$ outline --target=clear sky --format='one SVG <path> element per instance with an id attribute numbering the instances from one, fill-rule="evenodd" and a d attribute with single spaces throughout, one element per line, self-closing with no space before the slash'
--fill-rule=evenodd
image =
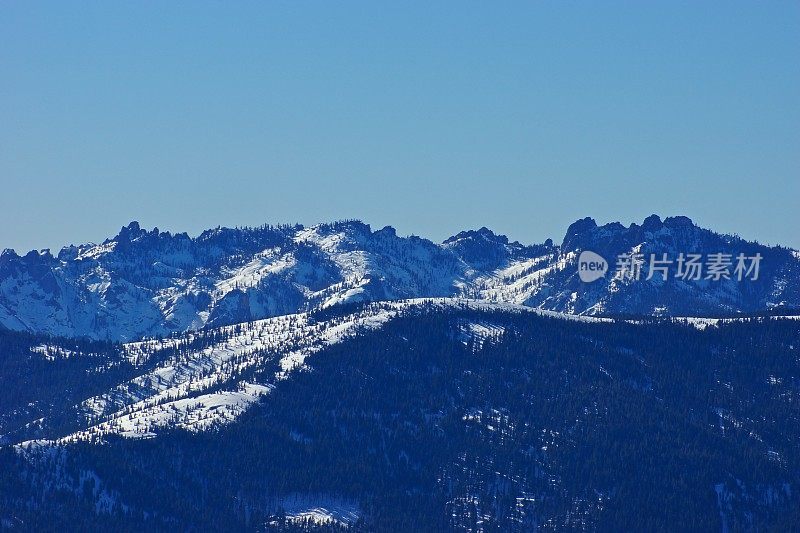
<path id="1" fill-rule="evenodd" d="M 439 240 L 459 230 L 486 226 L 523 242 L 560 241 L 569 223 L 585 216 L 628 224 L 652 213 L 688 215 L 701 225 L 768 243 L 800 247 L 800 2 L 362 2 L 44 2 L 13 0 L 0 3 L 0 248 L 58 248 L 71 242 L 101 241 L 135 218 L 144 226 L 196 234 L 209 227 L 354 218 Z"/>

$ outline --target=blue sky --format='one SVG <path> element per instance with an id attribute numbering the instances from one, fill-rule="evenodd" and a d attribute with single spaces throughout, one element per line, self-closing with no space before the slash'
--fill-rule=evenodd
<path id="1" fill-rule="evenodd" d="M 459 230 L 487 226 L 522 242 L 560 241 L 569 223 L 585 216 L 607 221 L 639 222 L 650 213 L 687 215 L 704 226 L 773 244 L 800 245 L 800 2 L 419 2 L 390 4 L 381 2 L 13 2 L 0 5 L 0 248 L 57 248 L 71 242 L 100 241 L 134 218 L 144 226 L 195 234 L 208 227 L 355 218 L 440 240 Z"/>

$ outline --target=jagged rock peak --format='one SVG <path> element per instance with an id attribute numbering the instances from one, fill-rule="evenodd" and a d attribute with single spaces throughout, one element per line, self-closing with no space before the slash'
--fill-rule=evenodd
<path id="1" fill-rule="evenodd" d="M 576 221 L 569 226 L 562 242 L 562 247 L 568 248 L 572 244 L 576 242 L 584 235 L 596 229 L 597 225 L 596 221 L 590 217 L 586 217 Z"/>
<path id="2" fill-rule="evenodd" d="M 645 219 L 641 227 L 646 231 L 657 231 L 663 227 L 662 219 L 656 214 L 652 214 Z"/>
<path id="3" fill-rule="evenodd" d="M 606 238 L 612 234 L 623 235 L 627 232 L 643 232 L 654 233 L 666 228 L 669 230 L 674 229 L 691 229 L 696 227 L 691 219 L 685 216 L 678 216 L 668 217 L 662 220 L 658 214 L 652 214 L 644 219 L 641 225 L 635 222 L 626 227 L 618 221 L 610 222 L 599 227 L 593 218 L 588 217 L 578 220 L 569 226 L 562 243 L 562 248 L 569 249 L 587 245 L 597 230 Z"/>
<path id="4" fill-rule="evenodd" d="M 389 236 L 390 237 L 395 237 L 397 236 L 396 229 L 393 227 L 388 225 L 377 231 L 376 230 L 376 234 Z"/>
<path id="5" fill-rule="evenodd" d="M 694 227 L 695 225 L 692 220 L 688 217 L 684 216 L 676 216 L 672 217 L 667 217 L 664 221 L 664 225 L 670 227 Z"/>
<path id="6" fill-rule="evenodd" d="M 126 242 L 131 241 L 148 233 L 147 231 L 142 229 L 137 221 L 131 221 L 128 225 L 121 228 L 118 234 L 114 239 L 118 242 Z M 158 230 L 154 229 L 157 235 Z"/>
<path id="7" fill-rule="evenodd" d="M 498 235 L 486 227 L 481 227 L 480 229 L 463 231 L 446 239 L 442 244 L 447 244 L 466 239 L 481 239 L 493 242 L 498 242 L 504 244 L 508 244 L 508 238 L 503 235 Z"/>

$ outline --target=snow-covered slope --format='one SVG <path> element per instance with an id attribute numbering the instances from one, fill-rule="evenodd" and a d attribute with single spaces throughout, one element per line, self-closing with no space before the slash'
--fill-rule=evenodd
<path id="1" fill-rule="evenodd" d="M 314 312 L 299 313 L 183 334 L 164 339 L 133 342 L 120 345 L 119 358 L 137 369 L 134 375 L 101 394 L 87 398 L 75 405 L 63 407 L 58 419 L 78 420 L 78 430 L 57 435 L 46 418 L 31 421 L 28 430 L 0 436 L 0 441 L 18 442 L 23 448 L 56 442 L 97 441 L 113 434 L 136 439 L 155 436 L 159 430 L 177 428 L 193 431 L 205 431 L 231 422 L 272 390 L 277 382 L 306 367 L 306 359 L 332 345 L 352 338 L 367 331 L 379 329 L 395 317 L 417 313 L 448 315 L 455 311 L 485 313 L 486 319 L 456 319 L 459 340 L 477 350 L 486 343 L 500 340 L 506 329 L 493 319 L 495 313 L 529 314 L 561 320 L 595 323 L 611 323 L 613 319 L 560 313 L 513 304 L 453 298 L 435 298 L 375 302 Z M 69 353 L 59 346 L 37 345 L 30 348 L 36 355 L 50 359 L 91 356 L 91 354 Z M 691 324 L 700 329 L 739 321 L 764 320 L 768 318 L 711 319 L 675 318 L 675 322 Z M 46 435 L 50 440 L 26 440 L 36 435 Z M 637 320 L 624 320 L 633 325 L 647 322 Z M 798 317 L 773 317 L 769 319 L 794 319 Z"/>
<path id="2" fill-rule="evenodd" d="M 655 216 L 626 228 L 617 222 L 600 227 L 589 218 L 571 225 L 560 247 L 551 241 L 528 247 L 484 229 L 461 232 L 439 244 L 417 237 L 400 237 L 390 226 L 377 231 L 358 221 L 346 221 L 309 227 L 291 226 L 209 230 L 197 237 L 143 229 L 134 221 L 105 243 L 66 247 L 55 257 L 45 250 L 21 256 L 7 249 L 0 256 L 0 325 L 14 330 L 125 341 L 251 321 L 354 302 L 429 297 L 461 297 L 511 303 L 575 314 L 631 313 L 652 314 L 711 314 L 762 311 L 776 306 L 800 307 L 800 253 L 783 248 L 770 248 L 699 228 L 684 216 L 660 220 Z M 608 278 L 592 283 L 582 283 L 577 276 L 577 260 L 582 249 L 598 252 L 612 263 L 618 255 L 635 251 L 643 253 L 743 253 L 764 255 L 758 282 L 654 280 L 621 283 Z"/>
<path id="3" fill-rule="evenodd" d="M 72 434 L 61 437 L 59 441 L 93 440 L 112 434 L 134 437 L 150 437 L 160 428 L 181 428 L 197 432 L 230 422 L 271 389 L 276 381 L 303 367 L 306 358 L 329 345 L 340 342 L 368 329 L 376 329 L 398 315 L 423 309 L 427 312 L 461 309 L 529 313 L 580 321 L 602 321 L 607 319 L 572 316 L 510 304 L 496 304 L 479 301 L 445 298 L 378 302 L 366 304 L 351 312 L 323 312 L 294 314 L 185 334 L 161 340 L 151 340 L 128 343 L 122 346 L 122 354 L 141 372 L 103 394 L 86 399 L 78 405 L 65 408 L 74 413 L 71 418 L 84 421 L 83 428 Z M 478 343 L 486 341 L 485 326 L 466 324 L 465 337 L 473 335 Z M 36 428 L 47 428 L 47 420 L 37 420 Z M 55 351 L 35 347 L 38 353 Z"/>

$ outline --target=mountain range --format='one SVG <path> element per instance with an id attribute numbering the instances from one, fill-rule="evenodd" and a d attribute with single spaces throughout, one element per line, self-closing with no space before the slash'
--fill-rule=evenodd
<path id="1" fill-rule="evenodd" d="M 461 232 L 438 244 L 417 236 L 401 237 L 391 226 L 375 231 L 361 221 L 349 220 L 307 227 L 296 225 L 209 229 L 196 237 L 142 228 L 134 221 L 104 243 L 67 246 L 54 257 L 48 250 L 32 251 L 21 257 L 9 249 L 0 254 L 0 325 L 11 330 L 70 337 L 126 341 L 246 322 L 351 303 L 434 297 L 453 297 L 514 304 L 571 314 L 602 316 L 629 314 L 666 316 L 750 313 L 800 307 L 800 252 L 782 247 L 770 247 L 698 227 L 687 216 L 660 218 L 654 214 L 639 224 L 623 225 L 616 222 L 599 226 L 589 217 L 571 224 L 559 245 L 549 239 L 542 244 L 524 245 L 484 228 Z M 761 256 L 758 279 L 682 279 L 656 276 L 649 279 L 617 279 L 611 273 L 592 283 L 583 283 L 578 277 L 578 258 L 585 249 L 605 257 L 613 271 L 615 258 L 629 253 L 675 259 L 682 253 Z"/>
<path id="2" fill-rule="evenodd" d="M 20 256 L 8 249 L 0 255 L 0 530 L 130 531 L 790 531 L 800 522 L 800 253 L 699 228 L 687 217 L 651 217 L 639 224 L 598 224 L 588 217 L 571 224 L 560 244 L 521 245 L 485 228 L 461 232 L 439 243 L 350 220 L 326 224 L 207 230 L 197 237 L 145 229 L 133 222 L 102 243 L 66 247 L 55 256 L 44 250 Z M 655 275 L 615 272 L 618 266 L 659 259 L 666 270 Z M 701 258 L 705 271 L 695 276 L 677 275 L 686 257 Z M 748 271 L 736 273 L 739 256 L 750 260 Z"/>

